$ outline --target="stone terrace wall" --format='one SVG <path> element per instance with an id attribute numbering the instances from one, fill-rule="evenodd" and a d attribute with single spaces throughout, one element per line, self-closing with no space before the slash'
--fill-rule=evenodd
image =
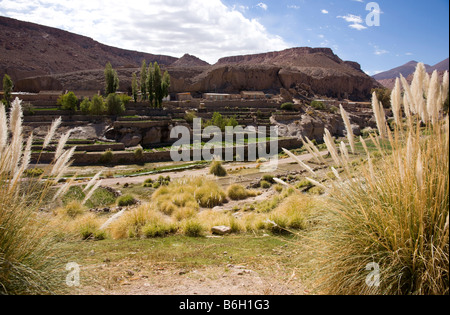
<path id="1" fill-rule="evenodd" d="M 120 152 L 114 152 L 111 164 L 122 164 L 145 163 L 149 163 L 167 161 L 172 161 L 170 151 L 158 152 L 145 152 L 142 160 L 136 160 L 133 152 L 126 152 L 122 151 Z M 98 164 L 103 153 L 104 152 L 78 152 L 74 154 L 73 160 L 75 165 L 89 165 Z M 282 148 L 291 149 L 301 148 L 301 141 L 295 138 L 287 138 L 278 140 L 278 152 L 281 152 Z M 50 163 L 54 157 L 54 153 L 32 153 L 32 161 L 35 163 L 40 156 L 39 163 Z M 244 146 L 245 158 L 247 158 L 249 145 Z M 237 153 L 239 148 L 235 147 L 233 149 L 233 156 Z M 222 151 L 222 156 L 225 156 L 225 147 Z M 193 157 L 193 150 L 190 150 L 190 156 Z M 267 147 L 269 147 L 270 143 L 266 141 Z"/>

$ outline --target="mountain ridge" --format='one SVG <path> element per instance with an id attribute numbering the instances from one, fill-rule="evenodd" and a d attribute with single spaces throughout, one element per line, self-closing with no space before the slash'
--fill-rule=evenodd
<path id="1" fill-rule="evenodd" d="M 337 98 L 350 98 L 356 100 L 369 100 L 371 88 L 379 86 L 376 81 L 363 72 L 359 64 L 353 61 L 343 61 L 329 48 L 296 47 L 280 51 L 248 55 L 225 57 L 221 59 L 214 65 L 210 65 L 197 57 L 187 54 L 180 58 L 126 50 L 105 45 L 90 38 L 54 28 L 4 17 L 0 17 L 0 77 L 6 72 L 11 76 L 17 89 L 24 92 L 38 92 L 42 90 L 102 90 L 104 86 L 103 70 L 106 63 L 110 62 L 119 74 L 121 91 L 130 91 L 132 72 L 138 73 L 143 58 L 150 62 L 158 62 L 163 70 L 169 70 L 172 80 L 170 93 L 189 92 L 198 95 L 205 92 L 239 93 L 244 90 L 258 90 L 278 94 L 282 88 L 289 91 L 294 95 L 310 96 L 315 95 Z"/>

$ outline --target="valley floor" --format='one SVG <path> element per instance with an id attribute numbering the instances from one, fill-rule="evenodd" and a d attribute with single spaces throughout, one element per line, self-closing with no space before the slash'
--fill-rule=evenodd
<path id="1" fill-rule="evenodd" d="M 72 258 L 80 267 L 80 286 L 67 291 L 67 294 L 98 295 L 301 295 L 310 293 L 303 285 L 299 276 L 298 254 L 295 239 L 271 235 L 257 235 L 219 237 L 191 238 L 176 236 L 160 239 L 132 241 L 133 240 L 74 243 L 64 245 L 68 251 L 75 253 Z"/>

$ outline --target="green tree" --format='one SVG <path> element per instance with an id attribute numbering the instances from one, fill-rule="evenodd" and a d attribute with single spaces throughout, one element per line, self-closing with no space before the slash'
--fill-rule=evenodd
<path id="1" fill-rule="evenodd" d="M 92 98 L 90 110 L 90 113 L 93 115 L 101 115 L 106 112 L 106 106 L 103 97 L 99 95 L 94 95 Z"/>
<path id="2" fill-rule="evenodd" d="M 390 108 L 391 106 L 391 95 L 392 91 L 390 89 L 384 88 L 375 88 L 377 89 L 372 89 L 372 93 L 375 92 L 379 101 L 381 102 L 384 108 Z"/>
<path id="3" fill-rule="evenodd" d="M 142 62 L 140 78 L 140 83 L 142 98 L 143 101 L 147 100 L 147 66 L 145 58 Z"/>
<path id="4" fill-rule="evenodd" d="M 91 109 L 91 100 L 90 102 L 89 98 L 85 97 L 81 103 L 80 106 L 80 110 L 85 114 L 89 114 Z"/>
<path id="5" fill-rule="evenodd" d="M 165 70 L 162 80 L 162 98 L 164 98 L 168 96 L 169 95 L 169 91 L 171 84 L 171 79 L 169 73 L 166 71 Z M 161 102 L 162 104 L 162 100 L 161 98 Z"/>
<path id="6" fill-rule="evenodd" d="M 163 95 L 162 90 L 162 77 L 160 68 L 157 62 L 155 62 L 154 67 L 153 86 L 155 97 L 155 107 L 159 108 L 162 104 Z"/>
<path id="7" fill-rule="evenodd" d="M 4 99 L 4 103 L 7 105 L 5 106 L 10 106 L 11 100 L 11 94 L 14 86 L 12 81 L 9 75 L 5 74 L 3 78 L 3 83 Z"/>
<path id="8" fill-rule="evenodd" d="M 58 103 L 61 107 L 63 110 L 76 111 L 77 109 L 78 103 L 78 99 L 73 92 L 68 92 L 67 94 L 63 95 L 58 99 Z"/>
<path id="9" fill-rule="evenodd" d="M 132 96 L 135 103 L 137 102 L 138 94 L 138 86 L 136 73 L 133 73 L 132 80 Z"/>
<path id="10" fill-rule="evenodd" d="M 115 116 L 120 115 L 125 112 L 125 107 L 121 99 L 117 94 L 113 93 L 110 93 L 106 99 L 106 106 L 108 114 L 111 115 Z"/>
<path id="11" fill-rule="evenodd" d="M 117 73 L 112 67 L 111 63 L 109 61 L 106 65 L 104 73 L 105 75 L 105 82 L 106 80 L 105 87 L 105 94 L 108 95 L 114 93 L 118 90 L 119 86 L 119 79 Z"/>
<path id="12" fill-rule="evenodd" d="M 154 98 L 155 94 L 154 85 L 154 70 L 152 62 L 150 62 L 148 70 L 147 85 L 149 96 L 150 106 L 153 107 L 154 107 Z"/>

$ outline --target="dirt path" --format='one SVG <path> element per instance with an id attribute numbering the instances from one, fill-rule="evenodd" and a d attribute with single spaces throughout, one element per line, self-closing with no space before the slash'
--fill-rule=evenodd
<path id="1" fill-rule="evenodd" d="M 209 168 L 205 168 L 201 169 L 180 171 L 167 172 L 163 174 L 147 175 L 134 177 L 112 178 L 102 179 L 102 186 L 112 186 L 117 184 L 122 185 L 126 183 L 131 184 L 141 184 L 147 179 L 156 180 L 160 175 L 169 176 L 173 179 L 177 179 L 185 177 L 213 176 L 209 175 Z M 278 167 L 276 171 L 269 173 L 276 175 L 283 175 L 291 171 L 288 166 L 295 162 L 293 158 L 278 159 Z M 235 163 L 225 164 L 224 167 L 228 170 L 244 167 L 254 169 L 258 166 L 258 163 L 252 163 L 254 162 L 246 163 L 237 162 Z M 241 176 L 235 176 L 231 175 L 226 178 L 221 180 L 241 183 L 250 181 Z M 298 157 L 304 161 L 308 161 L 314 157 L 310 154 L 306 154 Z M 291 167 L 292 170 L 302 170 L 296 163 L 295 167 Z M 260 174 L 264 174 L 262 171 Z"/>

